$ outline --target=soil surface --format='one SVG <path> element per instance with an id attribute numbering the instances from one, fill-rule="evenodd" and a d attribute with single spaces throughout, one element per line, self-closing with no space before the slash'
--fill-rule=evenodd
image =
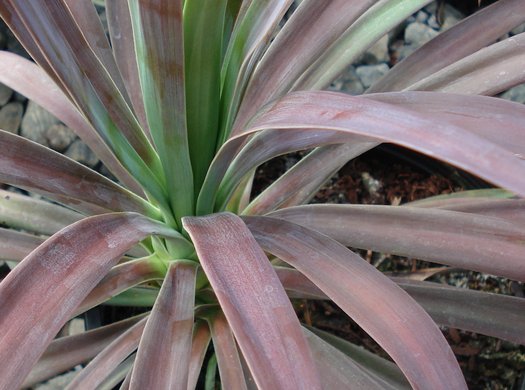
<path id="1" fill-rule="evenodd" d="M 465 173 L 426 157 L 389 145 L 383 145 L 351 161 L 321 189 L 313 200 L 314 203 L 348 203 L 396 205 L 436 195 L 459 191 L 463 189 L 486 188 L 488 184 Z M 470 389 L 525 389 L 525 347 L 494 338 L 455 329 L 442 328 L 444 333 L 458 359 Z M 354 322 L 332 302 L 306 300 L 295 302 L 300 319 L 305 323 L 330 332 L 387 358 L 387 354 Z M 470 272 L 452 272 L 428 279 L 456 286 L 505 294 L 523 296 L 524 285 L 501 278 Z M 405 274 L 419 269 L 440 266 L 431 263 L 369 251 L 355 251 L 382 271 Z M 254 187 L 255 195 L 260 192 L 301 158 L 303 154 L 297 153 L 271 160 L 257 170 Z"/>

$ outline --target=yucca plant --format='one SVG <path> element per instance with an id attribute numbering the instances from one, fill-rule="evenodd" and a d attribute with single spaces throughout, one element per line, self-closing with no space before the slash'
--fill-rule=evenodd
<path id="1" fill-rule="evenodd" d="M 2 182 L 43 196 L 53 202 L 2 190 L 0 258 L 20 263 L 0 283 L 0 389 L 12 389 L 30 385 L 88 361 L 70 385 L 71 389 L 110 388 L 123 380 L 121 389 L 195 389 L 201 370 L 207 389 L 220 387 L 228 389 L 380 388 L 458 389 L 467 387 L 458 364 L 438 325 L 456 327 L 520 343 L 525 341 L 524 299 L 384 275 L 347 247 L 381 251 L 525 281 L 524 194 L 525 106 L 489 97 L 525 81 L 525 33 L 492 43 L 525 19 L 525 1 L 500 0 L 443 33 L 397 65 L 362 97 L 320 91 L 372 44 L 414 12 L 428 4 L 430 0 L 303 0 L 290 18 L 283 18 L 293 0 L 106 0 L 110 41 L 106 37 L 95 9 L 89 0 L 2 0 L 0 13 L 37 64 L 7 52 L 0 52 L 0 81 L 34 100 L 75 130 L 117 179 L 109 179 L 53 151 L 8 132 L 0 131 L 0 178 Z M 425 200 L 404 206 L 304 205 L 344 163 L 383 142 L 395 143 L 455 165 L 502 188 Z M 300 325 L 289 298 L 332 299 L 392 356 L 394 364 L 326 333 Z M 53 339 L 68 320 L 101 303 L 150 308 L 145 314 L 76 335 Z M 293 151 L 313 150 L 254 200 L 249 196 L 255 168 L 273 157 Z"/>

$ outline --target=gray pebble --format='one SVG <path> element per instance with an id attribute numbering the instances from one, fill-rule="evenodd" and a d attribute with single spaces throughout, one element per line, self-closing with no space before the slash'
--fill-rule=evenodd
<path id="1" fill-rule="evenodd" d="M 48 128 L 45 134 L 49 147 L 59 152 L 66 150 L 75 139 L 76 137 L 75 133 L 69 128 L 62 124 L 55 124 Z"/>
<path id="2" fill-rule="evenodd" d="M 99 161 L 97 157 L 88 147 L 88 146 L 79 139 L 77 139 L 71 144 L 65 153 L 66 156 L 74 160 L 91 168 L 93 168 L 97 165 Z"/>
<path id="3" fill-rule="evenodd" d="M 60 123 L 58 119 L 47 111 L 32 101 L 29 101 L 21 126 L 21 130 L 20 134 L 25 137 L 41 144 L 47 146 L 46 131 L 53 125 Z"/>
<path id="4" fill-rule="evenodd" d="M 434 30 L 430 27 L 422 23 L 416 22 L 408 25 L 405 31 L 405 41 L 406 45 L 413 46 L 422 46 L 422 45 L 438 35 L 438 32 Z"/>
<path id="5" fill-rule="evenodd" d="M 13 90 L 1 83 L 0 84 L 0 106 L 7 104 L 7 103 L 11 98 L 13 94 Z"/>
<path id="6" fill-rule="evenodd" d="M 444 31 L 448 29 L 464 18 L 463 14 L 452 6 L 446 3 L 441 11 L 440 9 L 441 15 L 440 14 L 441 21 L 441 25 L 438 21 L 436 17 L 436 8 L 433 3 L 425 8 L 430 15 L 427 24 L 431 27 L 437 30 Z"/>
<path id="7" fill-rule="evenodd" d="M 366 88 L 370 87 L 373 83 L 384 75 L 390 70 L 387 64 L 382 63 L 382 64 L 360 66 L 356 68 L 356 72 L 360 79 L 365 89 Z"/>
<path id="8" fill-rule="evenodd" d="M 520 103 L 525 103 L 525 84 L 521 84 L 512 88 L 501 94 L 501 98 L 509 100 Z"/>
<path id="9" fill-rule="evenodd" d="M 23 105 L 18 102 L 11 102 L 6 105 L 0 109 L 0 129 L 5 130 L 12 133 L 17 134 L 22 120 L 23 112 Z"/>
<path id="10" fill-rule="evenodd" d="M 337 79 L 333 82 L 329 88 L 329 90 L 336 91 L 340 91 L 352 95 L 359 95 L 363 93 L 365 89 L 359 78 L 357 74 L 354 66 L 349 66 L 345 72 Z"/>
<path id="11" fill-rule="evenodd" d="M 429 17 L 429 15 L 424 11 L 422 10 L 418 12 L 417 13 L 415 16 L 415 20 L 416 22 L 425 23 Z"/>

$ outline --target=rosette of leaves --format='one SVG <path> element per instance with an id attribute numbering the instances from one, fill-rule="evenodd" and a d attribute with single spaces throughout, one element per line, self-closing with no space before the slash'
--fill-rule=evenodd
<path id="1" fill-rule="evenodd" d="M 378 39 L 430 0 L 304 0 L 288 19 L 284 18 L 292 0 L 153 0 L 105 1 L 110 35 L 108 40 L 90 0 L 5 0 L 0 3 L 0 14 L 37 63 L 8 52 L 0 52 L 0 81 L 32 99 L 62 120 L 98 155 L 115 179 L 111 180 L 51 150 L 7 132 L 0 131 L 0 182 L 42 195 L 53 203 L 12 192 L 2 191 L 0 258 L 20 263 L 0 283 L 0 388 L 11 389 L 30 385 L 82 363 L 87 363 L 68 388 L 109 388 L 122 380 L 122 389 L 194 388 L 202 370 L 206 388 L 229 388 L 395 388 L 456 389 L 466 387 L 459 365 L 438 326 L 452 326 L 520 343 L 525 341 L 524 299 L 386 276 L 347 247 L 381 251 L 524 281 L 525 165 L 525 107 L 490 96 L 524 82 L 525 33 L 497 41 L 503 34 L 525 21 L 525 1 L 501 0 L 455 25 L 397 65 L 361 97 L 321 90 Z M 323 183 L 346 162 L 385 141 L 399 145 L 453 164 L 503 189 L 459 193 L 403 206 L 305 205 Z M 336 303 L 390 354 L 394 364 L 333 336 L 300 325 L 289 298 L 328 299 Z M 129 305 L 150 308 L 145 314 L 69 337 L 54 338 L 66 321 L 100 304 Z M 249 197 L 255 167 L 275 156 L 307 148 L 311 152 L 254 200 Z"/>

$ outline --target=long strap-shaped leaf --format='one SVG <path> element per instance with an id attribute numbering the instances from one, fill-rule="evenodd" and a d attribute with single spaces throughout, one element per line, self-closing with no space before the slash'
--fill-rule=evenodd
<path id="1" fill-rule="evenodd" d="M 151 205 L 141 198 L 94 171 L 60 154 L 22 137 L 0 130 L 0 148 L 2 152 L 0 156 L 0 181 L 33 190 L 59 202 L 69 198 L 67 204 L 74 208 L 78 200 L 91 204 L 99 206 L 104 209 L 116 211 L 137 211 L 152 217 L 159 217 L 158 211 Z"/>
<path id="2" fill-rule="evenodd" d="M 525 21 L 525 3 L 520 0 L 499 0 L 456 24 L 455 26 L 437 36 L 400 62 L 381 79 L 369 88 L 367 92 L 376 92 L 399 91 L 434 73 L 495 41 L 516 26 Z"/>
<path id="3" fill-rule="evenodd" d="M 247 390 L 247 386 L 239 352 L 231 329 L 223 313 L 217 313 L 210 321 L 210 328 L 213 341 L 213 345 L 216 357 L 220 375 L 222 388 L 237 390 Z"/>
<path id="4" fill-rule="evenodd" d="M 221 98 L 221 126 L 218 146 L 225 142 L 229 136 L 233 122 L 250 76 L 271 37 L 292 1 L 288 0 L 262 0 L 258 1 L 252 1 L 241 8 L 240 15 L 237 19 L 224 59 L 221 77 L 222 81 Z"/>
<path id="5" fill-rule="evenodd" d="M 20 261 L 41 244 L 44 240 L 43 238 L 10 229 L 0 228 L 0 260 Z"/>
<path id="6" fill-rule="evenodd" d="M 238 134 L 257 110 L 271 100 L 282 95 L 290 90 L 293 84 L 306 68 L 317 59 L 325 49 L 333 42 L 372 4 L 375 0 L 353 0 L 351 7 L 346 0 L 334 0 L 327 2 L 315 0 L 304 0 L 287 22 L 271 44 L 261 60 L 249 82 L 238 113 L 232 135 Z"/>
<path id="7" fill-rule="evenodd" d="M 131 17 L 127 1 L 107 1 L 105 5 L 109 33 L 114 57 L 133 108 L 139 122 L 149 138 L 152 142 L 150 131 L 147 122 L 141 90 L 133 38 Z"/>
<path id="8" fill-rule="evenodd" d="M 436 115 L 410 110 L 401 104 L 396 106 L 333 92 L 297 92 L 288 95 L 275 103 L 253 121 L 245 133 L 229 140 L 220 150 L 211 166 L 197 203 L 197 214 L 212 213 L 219 184 L 228 170 L 234 157 L 248 136 L 258 131 L 270 129 L 280 129 L 274 131 L 275 136 L 284 131 L 297 135 L 297 128 L 319 134 L 325 131 L 327 136 L 332 136 L 334 130 L 348 134 L 349 140 L 355 140 L 360 137 L 367 142 L 392 142 L 444 160 L 518 193 L 525 193 L 525 187 L 520 179 L 524 175 L 525 162 L 516 153 L 505 148 L 507 141 L 496 141 L 492 135 L 488 141 L 484 135 L 494 125 L 503 133 L 500 120 L 490 119 L 490 115 L 481 115 L 487 119 L 488 126 L 485 130 L 475 134 L 479 126 L 484 126 L 481 122 L 470 118 L 462 122 L 459 113 L 450 115 L 445 111 L 439 111 L 442 115 L 441 121 L 436 124 Z M 223 182 L 219 199 L 228 199 L 239 179 L 231 180 L 235 176 L 240 178 L 252 168 L 246 164 L 241 170 L 229 171 L 230 177 Z M 492 98 L 474 98 L 494 101 L 494 112 L 498 113 L 498 102 Z M 516 112 L 512 115 L 524 116 L 519 105 L 507 103 L 516 106 Z M 477 110 L 481 113 L 485 109 L 484 105 Z M 320 143 L 324 142 L 326 138 L 320 137 Z M 465 97 L 466 102 L 472 97 Z M 496 174 L 494 167 L 498 167 Z"/>
<path id="9" fill-rule="evenodd" d="M 296 129 L 285 132 L 273 131 L 270 130 L 263 131 L 251 139 L 242 149 L 231 164 L 221 186 L 220 192 L 217 197 L 216 204 L 216 209 L 220 210 L 224 209 L 235 187 L 248 172 L 273 157 L 295 151 L 309 149 L 317 146 L 341 143 L 346 141 L 350 141 L 348 135 L 337 131 L 314 131 L 306 132 L 301 129 Z M 355 143 L 357 150 L 362 150 L 360 147 L 361 141 L 357 138 Z M 368 145 L 371 143 L 364 143 Z"/>
<path id="10" fill-rule="evenodd" d="M 101 20 L 93 3 L 85 1 L 69 0 L 63 0 L 79 28 L 82 32 L 90 48 L 106 69 L 111 78 L 117 87 L 120 93 L 126 101 L 130 104 L 129 98 L 116 62 L 110 45 L 105 33 Z"/>
<path id="11" fill-rule="evenodd" d="M 252 233 L 262 247 L 295 267 L 312 281 L 351 317 L 385 349 L 402 370 L 414 388 L 451 389 L 465 389 L 466 385 L 455 357 L 439 329 L 424 310 L 406 293 L 364 260 L 337 242 L 319 233 L 285 221 L 264 217 L 245 217 L 244 220 Z"/>
<path id="12" fill-rule="evenodd" d="M 446 161 L 515 192 L 525 195 L 525 184 L 520 178 L 524 175 L 525 161 L 514 154 L 475 134 L 475 130 L 468 127 L 470 122 L 466 120 L 464 129 L 448 122 L 437 123 L 427 119 L 425 113 L 420 114 L 414 111 L 370 101 L 363 98 L 328 92 L 297 92 L 284 97 L 278 101 L 252 123 L 248 132 L 271 128 L 285 129 L 308 128 L 314 129 L 339 130 L 350 134 L 373 138 L 380 141 L 390 141 Z"/>
<path id="13" fill-rule="evenodd" d="M 423 204 L 414 204 L 415 207 L 435 207 L 450 210 L 495 217 L 509 221 L 522 227 L 525 227 L 525 199 L 491 199 L 487 198 L 473 199 L 468 199 L 468 201 L 460 201 L 462 198 L 456 198 L 448 201 L 444 199 L 441 201 L 436 201 L 427 205 Z"/>
<path id="14" fill-rule="evenodd" d="M 457 126 L 464 127 L 508 150 L 520 155 L 525 154 L 525 140 L 523 136 L 525 129 L 523 121 L 525 114 L 525 106 L 503 99 L 494 99 L 483 96 L 470 96 L 466 98 L 464 94 L 422 92 L 411 91 L 407 92 L 383 93 L 364 95 L 373 100 L 406 108 L 419 112 L 424 112 L 427 117 L 437 122 L 446 121 Z M 463 89 L 462 93 L 467 93 Z"/>
<path id="15" fill-rule="evenodd" d="M 51 343 L 37 363 L 32 369 L 29 375 L 24 382 L 23 387 L 26 388 L 53 377 L 78 365 L 88 361 L 97 355 L 127 329 L 132 326 L 144 316 L 140 315 L 78 334 L 57 338 Z"/>
<path id="16" fill-rule="evenodd" d="M 318 148 L 310 153 L 307 157 L 302 159 L 258 196 L 243 210 L 243 214 L 252 215 L 263 215 L 278 208 L 305 203 L 313 197 L 319 188 L 343 166 L 346 162 L 370 148 L 370 144 L 364 143 L 353 144 L 352 143 L 340 145 L 330 145 L 326 147 Z"/>
<path id="17" fill-rule="evenodd" d="M 321 232 L 348 246 L 412 257 L 503 276 L 516 280 L 525 281 L 525 266 L 523 259 L 525 252 L 525 235 L 520 227 L 502 219 L 458 212 L 408 207 L 353 205 L 308 205 L 279 210 L 269 215 L 273 217 L 281 218 Z M 498 262 L 493 260 L 504 255 Z"/>
<path id="18" fill-rule="evenodd" d="M 220 91 L 221 87 L 220 76 L 223 46 L 228 43 L 223 42 L 223 35 L 228 0 L 209 1 L 205 0 L 193 0 L 185 3 L 184 9 L 185 71 L 186 103 L 187 107 L 186 111 L 190 154 L 195 182 L 195 192 L 197 193 L 204 180 L 207 170 L 215 154 L 219 127 Z"/>
<path id="19" fill-rule="evenodd" d="M 127 250 L 147 236 L 154 233 L 172 235 L 172 230 L 135 213 L 119 213 L 102 215 L 84 219 L 58 232 L 27 257 L 0 283 L 0 305 L 2 312 L 0 319 L 0 359 L 3 363 L 0 368 L 0 388 L 18 388 L 33 365 L 82 300 Z"/>
<path id="20" fill-rule="evenodd" d="M 170 265 L 159 294 L 144 330 L 139 346 L 130 384 L 130 389 L 186 389 L 188 380 L 189 362 L 188 356 L 191 354 L 196 271 L 197 264 L 189 261 L 180 261 Z"/>
<path id="21" fill-rule="evenodd" d="M 51 235 L 68 225 L 77 221 L 83 217 L 82 215 L 64 207 L 31 197 L 10 191 L 0 190 L 0 219 L 2 223 L 12 228 L 21 229 L 39 234 Z"/>
<path id="22" fill-rule="evenodd" d="M 348 388 L 365 390 L 378 389 L 389 390 L 399 389 L 399 383 L 391 383 L 373 374 L 354 361 L 342 352 L 338 350 L 305 328 L 302 329 L 307 339 L 317 364 L 320 370 L 321 379 L 325 389 L 341 389 Z"/>
<path id="23" fill-rule="evenodd" d="M 137 349 L 142 334 L 148 317 L 146 317 L 130 327 L 117 338 L 110 343 L 102 350 L 96 356 L 68 385 L 66 390 L 84 389 L 96 389 L 117 366 L 124 361 L 124 359 Z"/>
<path id="24" fill-rule="evenodd" d="M 158 202 L 164 202 L 166 197 L 160 163 L 157 154 L 145 136 L 131 110 L 102 63 L 91 50 L 86 50 L 88 44 L 78 26 L 75 22 L 63 0 L 46 2 L 18 1 L 8 0 L 0 4 L 0 13 L 15 32 L 28 28 L 30 35 L 24 34 L 22 43 L 31 49 L 36 44 L 36 49 L 41 51 L 48 63 L 62 82 L 68 94 L 126 168 Z M 21 23 L 13 23 L 17 20 Z"/>
<path id="25" fill-rule="evenodd" d="M 464 95 L 427 93 L 423 92 L 368 94 L 368 98 L 387 103 L 399 105 L 429 114 L 433 114 L 436 121 L 441 122 L 445 117 L 453 123 L 472 122 L 472 127 L 479 134 L 518 154 L 524 154 L 525 146 L 523 134 L 523 121 L 517 113 L 523 111 L 525 116 L 525 108 L 502 99 L 495 100 L 472 96 L 466 101 Z M 261 214 L 269 211 L 278 205 L 282 208 L 302 204 L 312 197 L 321 185 L 349 160 L 355 156 L 355 152 L 349 152 L 361 147 L 361 153 L 371 148 L 374 144 L 360 146 L 355 144 L 337 146 L 333 145 L 322 147 L 304 158 L 276 181 L 256 199 L 252 203 L 245 213 L 250 214 Z M 493 129 L 505 129 L 505 137 Z M 343 158 L 348 153 L 348 159 Z"/>
<path id="26" fill-rule="evenodd" d="M 142 191 L 136 182 L 124 168 L 96 131 L 82 116 L 77 109 L 49 76 L 36 64 L 16 54 L 5 51 L 0 51 L 0 62 L 6 67 L 0 73 L 0 81 L 11 88 L 37 103 L 54 115 L 74 131 L 90 148 L 111 172 L 129 188 L 138 194 Z"/>
<path id="27" fill-rule="evenodd" d="M 413 13 L 428 4 L 431 0 L 414 0 L 410 1 L 400 0 L 380 0 L 370 8 L 340 36 L 338 40 L 331 45 L 316 62 L 307 69 L 293 87 L 294 90 L 319 89 L 325 87 L 334 79 L 350 64 L 354 61 L 370 46 Z"/>
<path id="28" fill-rule="evenodd" d="M 24 0 L 7 0 L 0 9 L 7 23 L 11 23 L 11 13 L 15 13 L 25 22 L 25 26 L 30 32 L 33 39 L 67 87 L 69 92 L 75 97 L 77 104 L 84 108 L 84 112 L 89 118 L 93 109 L 90 105 L 94 104 L 94 98 L 102 102 L 105 106 L 111 119 L 126 136 L 130 143 L 147 164 L 152 164 L 155 159 L 155 154 L 133 116 L 121 94 L 104 65 L 92 50 L 85 50 L 90 45 L 71 14 L 64 0 L 58 0 L 46 2 L 35 2 Z M 13 29 L 16 33 L 22 26 L 15 25 Z M 105 132 L 100 127 L 98 131 Z"/>
<path id="29" fill-rule="evenodd" d="M 193 240 L 204 270 L 215 292 L 245 359 L 256 382 L 259 387 L 276 389 L 287 388 L 321 388 L 316 367 L 288 298 L 267 258 L 242 221 L 233 214 L 225 213 L 199 218 L 184 218 L 183 224 Z"/>
<path id="30" fill-rule="evenodd" d="M 399 278 L 393 278 L 396 282 L 425 308 L 436 322 L 440 325 L 462 329 L 508 340 L 514 343 L 525 345 L 525 299 L 522 298 L 452 287 L 429 282 L 421 282 Z"/>
<path id="31" fill-rule="evenodd" d="M 523 70 L 523 64 L 525 60 L 525 54 L 523 48 L 525 44 L 525 32 L 485 48 L 448 66 L 437 72 L 409 86 L 404 90 L 421 90 L 486 95 L 495 95 L 521 83 L 525 82 L 525 76 Z"/>
<path id="32" fill-rule="evenodd" d="M 78 307 L 74 313 L 78 315 L 99 304 L 138 284 L 157 279 L 162 279 L 164 275 L 155 261 L 150 258 L 154 257 L 152 256 L 126 262 L 115 267 L 109 272 L 104 277 L 94 289 L 89 294 Z"/>
<path id="33" fill-rule="evenodd" d="M 386 382 L 398 389 L 409 389 L 410 385 L 400 369 L 392 362 L 381 357 L 371 352 L 360 346 L 355 345 L 330 333 L 311 327 L 304 327 L 341 352 L 372 374 L 377 377 L 381 378 Z"/>
<path id="34" fill-rule="evenodd" d="M 202 370 L 205 356 L 211 337 L 210 331 L 208 325 L 203 321 L 197 321 L 193 328 L 193 334 L 191 355 L 189 358 L 190 362 L 189 364 L 188 381 L 187 390 L 195 390 L 199 376 Z"/>
<path id="35" fill-rule="evenodd" d="M 134 36 L 136 55 L 148 124 L 165 172 L 171 206 L 179 222 L 182 216 L 193 214 L 193 176 L 189 152 L 186 118 L 184 63 L 184 44 L 182 18 L 183 0 L 146 0 L 142 1 L 134 0 L 129 2 Z"/>
<path id="36" fill-rule="evenodd" d="M 453 287 L 436 283 L 412 280 L 407 278 L 393 277 L 392 279 L 421 305 L 438 325 L 462 329 L 504 339 L 516 343 L 525 344 L 525 318 L 524 311 L 525 299 L 521 298 L 466 289 Z M 288 294 L 291 298 L 304 299 L 329 299 L 326 295 L 313 283 L 297 270 L 290 268 L 277 267 L 276 271 Z M 502 318 L 507 319 L 503 324 Z"/>

